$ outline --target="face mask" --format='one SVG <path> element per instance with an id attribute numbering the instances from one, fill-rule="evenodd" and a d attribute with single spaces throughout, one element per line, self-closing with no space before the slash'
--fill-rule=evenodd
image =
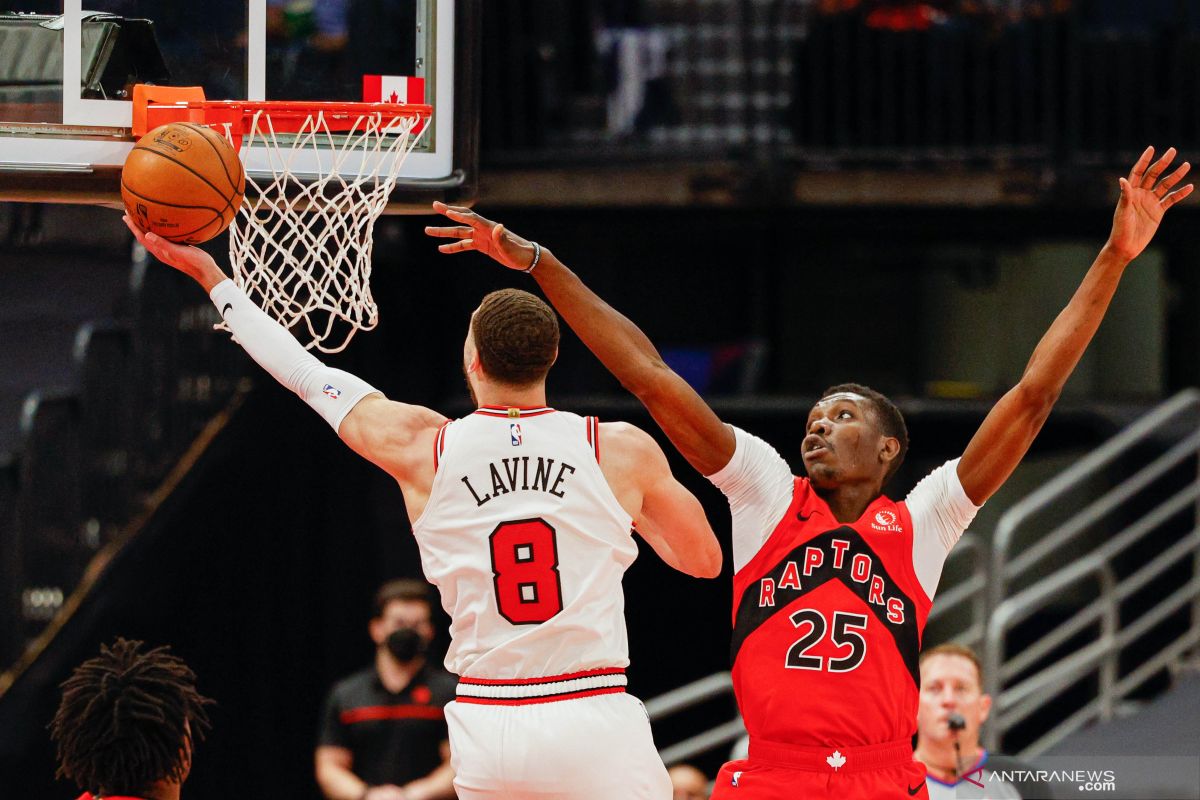
<path id="1" fill-rule="evenodd" d="M 385 645 L 393 657 L 400 662 L 409 662 L 425 654 L 427 647 L 427 643 L 417 631 L 411 628 L 403 627 L 392 632 L 385 641 Z"/>

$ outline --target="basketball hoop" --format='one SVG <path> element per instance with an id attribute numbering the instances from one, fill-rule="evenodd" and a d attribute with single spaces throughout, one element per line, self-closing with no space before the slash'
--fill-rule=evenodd
<path id="1" fill-rule="evenodd" d="M 169 122 L 189 121 L 221 129 L 243 156 L 252 148 L 267 152 L 270 170 L 246 173 L 247 195 L 230 229 L 230 257 L 235 281 L 257 303 L 289 330 L 303 322 L 308 339 L 304 346 L 332 354 L 343 350 L 357 331 L 375 328 L 379 312 L 369 289 L 374 223 L 385 209 L 403 163 L 424 132 L 433 109 L 423 104 L 187 100 L 171 103 L 156 103 L 146 97 L 167 87 L 147 87 L 140 103 L 135 87 L 135 136 Z M 313 152 L 318 157 L 303 159 L 309 166 L 303 174 L 298 173 L 297 156 Z"/>

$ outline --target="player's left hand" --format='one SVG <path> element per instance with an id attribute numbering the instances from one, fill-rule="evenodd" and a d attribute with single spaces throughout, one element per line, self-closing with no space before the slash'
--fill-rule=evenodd
<path id="1" fill-rule="evenodd" d="M 475 250 L 492 258 L 509 269 L 524 271 L 530 267 L 536 254 L 533 243 L 508 231 L 504 225 L 487 219 L 468 208 L 449 206 L 440 202 L 433 202 L 433 210 L 460 224 L 452 227 L 426 226 L 425 233 L 436 238 L 451 238 L 459 240 L 438 246 L 439 252 L 450 254 Z"/>
<path id="2" fill-rule="evenodd" d="M 1137 257 L 1151 241 L 1166 211 L 1192 193 L 1194 186 L 1190 183 L 1177 189 L 1173 188 L 1189 173 L 1190 164 L 1185 162 L 1165 177 L 1160 178 L 1170 167 L 1176 155 L 1175 147 L 1170 148 L 1156 161 L 1151 164 L 1155 152 L 1153 147 L 1147 147 L 1127 177 L 1119 179 L 1121 194 L 1114 216 L 1113 228 L 1106 247 L 1129 262 Z"/>

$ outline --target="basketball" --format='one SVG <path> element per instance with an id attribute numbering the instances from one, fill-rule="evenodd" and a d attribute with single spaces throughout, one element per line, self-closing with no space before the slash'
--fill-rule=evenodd
<path id="1" fill-rule="evenodd" d="M 121 191 L 127 213 L 142 229 L 177 243 L 198 244 L 216 237 L 230 225 L 243 199 L 245 188 L 245 178 L 241 162 L 234 148 L 222 135 L 210 128 L 192 123 L 171 123 L 151 130 L 138 141 L 125 161 L 122 172 Z"/>

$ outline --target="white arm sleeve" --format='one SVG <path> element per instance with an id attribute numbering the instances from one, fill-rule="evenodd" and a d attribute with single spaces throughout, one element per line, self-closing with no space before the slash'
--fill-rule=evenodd
<path id="1" fill-rule="evenodd" d="M 326 420 L 337 431 L 341 423 L 359 401 L 377 390 L 356 376 L 327 366 L 302 347 L 285 328 L 263 311 L 229 278 L 213 287 L 210 297 L 237 341 L 258 364 L 280 383 L 295 393 Z"/>
<path id="2" fill-rule="evenodd" d="M 734 426 L 730 426 L 735 435 L 735 452 L 727 465 L 707 478 L 725 494 L 730 505 L 732 518 L 732 543 L 734 571 L 738 571 L 752 560 L 789 508 L 793 498 L 794 480 L 790 467 L 775 449 L 762 440 Z"/>
<path id="3" fill-rule="evenodd" d="M 974 518 L 980 507 L 974 505 L 966 495 L 957 472 L 958 458 L 945 463 L 920 481 L 906 497 L 906 503 L 913 523 L 913 564 L 916 575 L 927 596 L 932 599 L 937 588 L 944 563 L 950 551 Z"/>

